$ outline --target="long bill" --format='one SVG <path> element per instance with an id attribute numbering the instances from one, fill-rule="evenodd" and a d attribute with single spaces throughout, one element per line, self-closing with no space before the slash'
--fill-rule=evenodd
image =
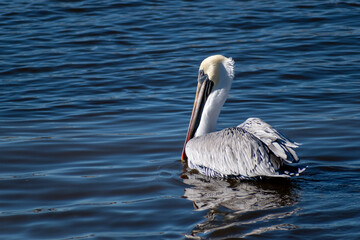
<path id="1" fill-rule="evenodd" d="M 186 138 L 182 152 L 182 156 L 181 159 L 183 160 L 187 160 L 187 156 L 185 150 L 186 145 L 189 140 L 194 137 L 194 135 L 199 125 L 204 106 L 207 99 L 211 92 L 212 88 L 214 84 L 212 81 L 207 78 L 202 82 L 198 82 L 195 99 L 188 129 Z"/>

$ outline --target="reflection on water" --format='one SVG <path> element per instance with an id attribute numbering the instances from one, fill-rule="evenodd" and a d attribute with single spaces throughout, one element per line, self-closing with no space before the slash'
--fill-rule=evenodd
<path id="1" fill-rule="evenodd" d="M 242 238 L 277 239 L 359 239 L 360 217 L 360 108 L 360 48 L 360 5 L 358 0 L 338 1 L 281 1 L 229 0 L 219 4 L 215 1 L 159 1 L 70 0 L 37 1 L 14 0 L 1 2 L 0 36 L 0 239 L 183 239 L 184 235 L 215 239 Z M 249 117 L 259 117 L 302 145 L 298 150 L 301 163 L 310 167 L 293 182 L 273 183 L 231 182 L 207 179 L 197 174 L 185 173 L 186 179 L 179 179 L 180 156 L 194 99 L 198 66 L 204 58 L 215 54 L 231 57 L 236 61 L 236 77 L 219 119 L 219 129 L 235 126 Z"/>
<path id="2" fill-rule="evenodd" d="M 233 231 L 234 236 L 241 237 L 249 235 L 262 233 L 268 231 L 294 229 L 296 226 L 284 223 L 283 219 L 296 213 L 299 210 L 295 207 L 298 197 L 297 193 L 298 187 L 291 180 L 285 179 L 269 179 L 260 181 L 247 181 L 225 180 L 209 178 L 200 174 L 189 172 L 185 172 L 182 176 L 184 183 L 191 185 L 185 191 L 184 197 L 192 201 L 196 211 L 204 211 L 205 215 L 205 221 L 197 225 L 187 237 L 190 238 L 201 238 L 200 235 L 205 234 L 212 234 L 211 238 L 215 237 L 218 233 L 217 232 L 227 231 L 227 233 Z M 253 226 L 249 232 L 244 231 L 244 225 L 249 226 Z M 270 225 L 267 224 L 270 219 L 274 222 Z M 277 218 L 280 223 L 275 223 Z"/>

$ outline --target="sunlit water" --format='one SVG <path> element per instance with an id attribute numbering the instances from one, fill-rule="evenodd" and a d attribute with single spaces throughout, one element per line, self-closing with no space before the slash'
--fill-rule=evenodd
<path id="1" fill-rule="evenodd" d="M 0 23 L 0 239 L 171 239 L 198 238 L 223 239 L 229 238 L 268 239 L 360 239 L 360 233 L 360 40 L 360 6 L 358 1 L 230 1 L 220 3 L 216 1 L 27 1 L 1 1 Z M 302 164 L 309 167 L 303 175 L 290 181 L 227 181 L 207 178 L 186 169 L 179 160 L 194 98 L 198 67 L 203 58 L 214 54 L 222 54 L 236 61 L 236 75 L 230 95 L 219 118 L 219 129 L 237 125 L 249 117 L 260 117 L 297 142 L 302 143 L 298 151 Z"/>

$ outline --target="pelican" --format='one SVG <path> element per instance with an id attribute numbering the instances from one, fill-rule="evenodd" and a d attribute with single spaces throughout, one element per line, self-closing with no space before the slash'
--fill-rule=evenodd
<path id="1" fill-rule="evenodd" d="M 215 131 L 218 117 L 223 106 L 227 98 L 234 76 L 234 62 L 232 58 L 227 58 L 220 55 L 214 55 L 203 60 L 199 68 L 197 88 L 192 112 L 185 142 L 182 154 L 182 160 L 187 160 L 189 168 L 198 170 L 201 173 L 211 177 L 247 179 L 251 178 L 274 177 L 284 177 L 297 176 L 306 169 L 287 165 L 290 163 L 295 163 L 300 160 L 293 148 L 297 148 L 299 144 L 290 140 L 280 133 L 267 123 L 258 118 L 249 118 L 243 123 L 236 127 L 232 127 L 219 131 Z"/>

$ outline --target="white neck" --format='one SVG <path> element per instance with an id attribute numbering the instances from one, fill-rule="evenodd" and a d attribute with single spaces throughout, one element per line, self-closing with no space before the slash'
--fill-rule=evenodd
<path id="1" fill-rule="evenodd" d="M 196 137 L 215 131 L 218 117 L 220 113 L 221 109 L 225 102 L 228 96 L 228 93 L 230 89 L 233 75 L 229 75 L 228 70 L 227 72 L 225 68 L 220 70 L 220 81 L 210 94 L 206 102 L 202 113 L 200 122 L 198 127 L 195 133 L 195 137 Z"/>
<path id="2" fill-rule="evenodd" d="M 228 93 L 229 92 L 224 89 L 220 89 L 213 91 L 209 96 L 206 102 L 202 113 L 200 122 L 195 134 L 195 137 L 201 136 L 214 131 L 216 130 L 217 120 L 220 113 L 222 107 L 226 100 Z"/>

